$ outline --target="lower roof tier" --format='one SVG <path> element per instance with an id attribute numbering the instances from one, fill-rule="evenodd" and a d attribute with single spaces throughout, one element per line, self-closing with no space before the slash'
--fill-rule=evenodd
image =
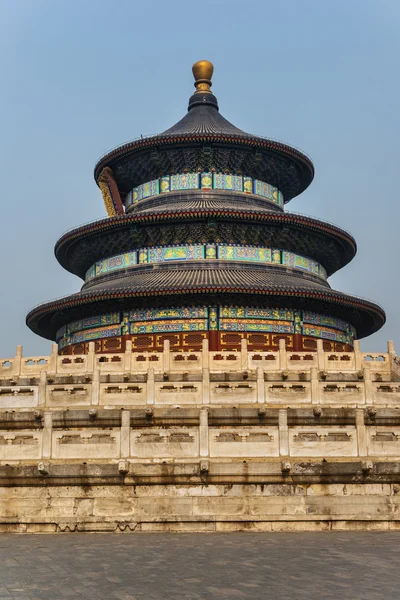
<path id="1" fill-rule="evenodd" d="M 321 264 L 326 270 L 329 276 L 352 260 L 356 252 L 356 244 L 351 235 L 337 227 L 309 217 L 287 213 L 256 210 L 207 208 L 194 209 L 186 208 L 133 215 L 126 215 L 105 219 L 88 224 L 67 232 L 56 244 L 55 255 L 62 266 L 83 279 L 89 268 L 98 261 L 145 247 L 162 247 L 186 244 L 216 243 L 278 248 L 311 258 Z"/>
<path id="2" fill-rule="evenodd" d="M 255 308 L 280 308 L 311 311 L 346 321 L 355 328 L 356 336 L 360 339 L 377 331 L 385 323 L 385 314 L 382 308 L 370 302 L 330 289 L 326 282 L 320 282 L 294 273 L 288 274 L 286 270 L 269 268 L 259 269 L 215 268 L 199 269 L 188 266 L 184 269 L 141 269 L 124 277 L 109 280 L 78 293 L 34 308 L 27 316 L 27 323 L 31 330 L 43 337 L 55 340 L 58 329 L 76 320 L 116 311 L 146 308 L 157 308 L 191 306 L 249 306 Z"/>

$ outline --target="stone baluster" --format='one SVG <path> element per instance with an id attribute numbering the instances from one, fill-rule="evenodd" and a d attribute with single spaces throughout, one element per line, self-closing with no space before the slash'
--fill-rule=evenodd
<path id="1" fill-rule="evenodd" d="M 209 436 L 208 417 L 209 411 L 208 413 L 208 408 L 200 408 L 200 423 L 199 427 L 200 449 L 200 457 L 209 457 Z"/>
<path id="2" fill-rule="evenodd" d="M 130 455 L 130 410 L 121 410 L 121 420 L 120 457 L 123 458 L 128 458 Z"/>
<path id="3" fill-rule="evenodd" d="M 45 412 L 43 419 L 42 442 L 42 458 L 47 459 L 51 458 L 52 450 L 52 412 Z"/>
<path id="4" fill-rule="evenodd" d="M 210 402 L 210 373 L 209 368 L 203 368 L 202 371 L 202 403 L 205 404 L 209 404 Z"/>
<path id="5" fill-rule="evenodd" d="M 247 370 L 248 368 L 248 348 L 247 339 L 241 339 L 241 369 L 243 370 Z"/>
<path id="6" fill-rule="evenodd" d="M 205 369 L 209 369 L 209 343 L 208 339 L 203 339 L 202 344 L 202 368 Z"/>
<path id="7" fill-rule="evenodd" d="M 280 339 L 279 342 L 279 369 L 282 371 L 287 369 L 287 359 L 286 342 L 284 339 Z"/>
<path id="8" fill-rule="evenodd" d="M 46 401 L 47 381 L 47 372 L 45 371 L 41 371 L 40 373 L 38 391 L 38 407 L 42 407 L 46 405 Z"/>
<path id="9" fill-rule="evenodd" d="M 124 357 L 124 373 L 131 372 L 132 368 L 132 341 L 127 339 L 126 343 Z"/>
<path id="10" fill-rule="evenodd" d="M 317 343 L 317 359 L 318 369 L 322 371 L 326 371 L 326 358 L 325 353 L 323 347 L 323 340 L 319 339 L 318 339 L 316 343 Z"/>
<path id="11" fill-rule="evenodd" d="M 95 343 L 93 342 L 89 342 L 88 346 L 87 363 L 87 371 L 88 373 L 92 373 L 94 371 L 95 367 Z"/>
<path id="12" fill-rule="evenodd" d="M 48 367 L 48 371 L 51 373 L 57 373 L 57 367 L 58 349 L 58 345 L 54 343 L 53 345 L 52 343 L 51 353 Z"/>
<path id="13" fill-rule="evenodd" d="M 154 404 L 155 400 L 155 375 L 153 367 L 149 367 L 147 373 L 147 396 L 146 400 L 147 404 Z"/>
<path id="14" fill-rule="evenodd" d="M 99 404 L 100 392 L 100 370 L 96 368 L 93 373 L 92 386 L 91 404 L 93 405 L 97 405 Z"/>
<path id="15" fill-rule="evenodd" d="M 280 456 L 289 456 L 289 441 L 288 430 L 287 413 L 287 409 L 279 409 L 278 413 L 279 435 L 279 446 Z"/>
<path id="16" fill-rule="evenodd" d="M 363 359 L 362 354 L 360 348 L 360 344 L 359 340 L 355 340 L 354 343 L 354 354 L 355 366 L 355 370 L 358 371 L 362 370 L 363 366 Z"/>
<path id="17" fill-rule="evenodd" d="M 366 430 L 364 416 L 364 409 L 356 409 L 356 430 L 357 434 L 358 456 L 362 457 L 367 456 L 367 443 Z"/>
<path id="18" fill-rule="evenodd" d="M 311 391 L 311 400 L 312 404 L 318 404 L 320 403 L 319 380 L 318 374 L 318 370 L 315 366 L 310 368 Z"/>
<path id="19" fill-rule="evenodd" d="M 365 365 L 362 371 L 363 373 L 364 384 L 365 402 L 367 404 L 373 404 L 373 388 L 371 376 L 371 370 L 370 365 Z"/>
<path id="20" fill-rule="evenodd" d="M 170 369 L 170 357 L 171 359 L 170 352 L 170 341 L 168 340 L 164 340 L 163 345 L 163 372 L 165 373 L 169 373 Z"/>
<path id="21" fill-rule="evenodd" d="M 23 351 L 23 346 L 21 345 L 17 345 L 16 348 L 16 355 L 12 362 L 12 374 L 18 376 L 21 374 L 22 359 Z"/>
<path id="22" fill-rule="evenodd" d="M 256 381 L 257 389 L 257 402 L 260 403 L 264 403 L 265 401 L 265 391 L 264 372 L 262 366 L 258 366 L 257 369 L 257 383 Z"/>

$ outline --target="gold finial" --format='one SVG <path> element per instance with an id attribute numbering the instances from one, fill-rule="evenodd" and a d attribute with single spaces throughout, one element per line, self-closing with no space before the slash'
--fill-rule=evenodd
<path id="1" fill-rule="evenodd" d="M 200 60 L 195 63 L 192 68 L 193 75 L 195 79 L 195 83 L 196 91 L 201 92 L 207 92 L 211 93 L 210 90 L 211 84 L 212 86 L 211 79 L 213 74 L 214 68 L 213 64 L 209 61 L 205 60 Z"/>

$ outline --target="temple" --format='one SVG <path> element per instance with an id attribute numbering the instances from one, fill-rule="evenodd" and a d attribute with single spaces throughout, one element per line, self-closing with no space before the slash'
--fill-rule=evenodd
<path id="1" fill-rule="evenodd" d="M 95 179 L 102 193 L 108 217 L 68 232 L 56 243 L 55 254 L 61 266 L 85 280 L 79 293 L 36 307 L 27 315 L 27 324 L 35 333 L 57 342 L 60 354 L 87 354 L 89 342 L 94 341 L 96 353 L 113 353 L 126 350 L 126 342 L 131 340 L 133 351 L 161 350 L 166 339 L 174 350 L 199 350 L 206 338 L 212 351 L 239 350 L 244 338 L 250 350 L 277 350 L 282 338 L 288 350 L 316 351 L 316 340 L 322 339 L 325 351 L 351 351 L 354 341 L 377 331 L 385 321 L 384 310 L 371 302 L 333 290 L 327 278 L 348 263 L 355 255 L 357 245 L 351 235 L 336 226 L 309 217 L 285 212 L 285 205 L 309 186 L 314 176 L 313 164 L 307 156 L 293 147 L 244 132 L 220 115 L 217 97 L 211 91 L 212 63 L 200 60 L 193 67 L 196 90 L 189 100 L 188 112 L 180 121 L 159 135 L 142 138 L 116 148 L 101 158 L 95 168 Z"/>
<path id="2" fill-rule="evenodd" d="M 357 246 L 351 236 L 336 226 L 283 210 L 286 204 L 311 184 L 314 172 L 310 159 L 294 148 L 240 131 L 220 115 L 216 98 L 211 91 L 212 64 L 204 60 L 194 64 L 195 87 L 186 117 L 162 134 L 133 141 L 106 154 L 96 165 L 95 174 L 109 217 L 70 231 L 59 240 L 54 251 L 61 265 L 84 280 L 81 292 L 34 308 L 26 317 L 30 329 L 53 342 L 49 356 L 24 356 L 21 345 L 13 357 L 0 359 L 0 532 L 129 531 L 255 531 L 373 529 L 400 529 L 400 358 L 389 340 L 386 353 L 361 352 L 359 339 L 380 329 L 386 317 L 378 305 L 331 289 L 327 278 L 354 258 Z"/>

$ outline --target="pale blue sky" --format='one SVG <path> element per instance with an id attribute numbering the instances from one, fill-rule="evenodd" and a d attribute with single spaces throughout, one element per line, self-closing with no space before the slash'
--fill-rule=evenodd
<path id="1" fill-rule="evenodd" d="M 13 356 L 16 344 L 23 344 L 26 356 L 48 352 L 50 343 L 32 334 L 25 325 L 25 315 L 33 305 L 77 291 L 81 282 L 60 267 L 52 254 L 55 242 L 65 230 L 106 215 L 100 193 L 93 179 L 93 168 L 98 157 L 111 148 L 137 136 L 163 131 L 183 116 L 193 89 L 191 65 L 203 57 L 215 63 L 213 87 L 223 115 L 243 130 L 292 143 L 311 156 L 317 172 L 311 188 L 290 203 L 286 209 L 324 218 L 352 232 L 358 243 L 358 253 L 353 262 L 331 279 L 332 287 L 377 301 L 387 310 L 387 325 L 362 343 L 365 350 L 383 351 L 387 339 L 394 339 L 400 352 L 398 257 L 400 247 L 398 186 L 399 174 L 399 112 L 400 2 L 396 0 L 200 0 L 193 2 L 174 0 L 0 0 L 0 44 L 2 91 L 0 98 L 1 130 L 0 162 L 1 188 L 1 233 L 0 356 Z"/>

